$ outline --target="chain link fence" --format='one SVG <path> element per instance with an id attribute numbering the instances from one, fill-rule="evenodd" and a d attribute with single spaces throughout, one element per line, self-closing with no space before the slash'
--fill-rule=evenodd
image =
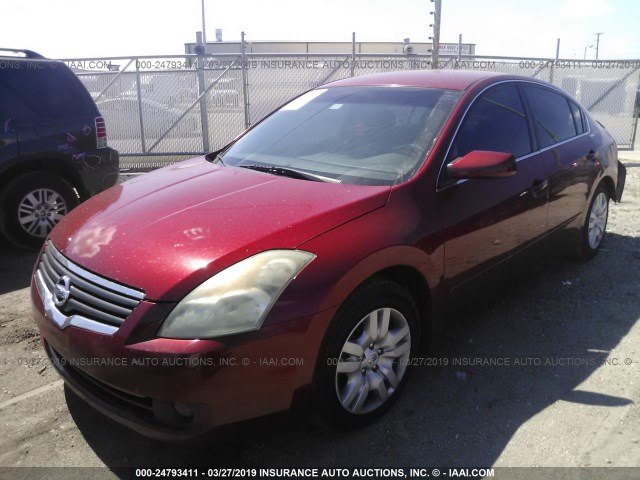
<path id="1" fill-rule="evenodd" d="M 110 144 L 121 153 L 122 169 L 150 169 L 217 149 L 225 145 L 245 129 L 291 98 L 305 91 L 331 81 L 358 75 L 391 71 L 432 69 L 431 56 L 353 54 L 349 55 L 287 54 L 240 54 L 234 55 L 196 55 L 71 59 L 63 60 L 77 75 L 92 95 L 106 121 Z M 440 56 L 439 69 L 481 70 L 528 76 L 547 81 L 565 90 L 590 111 L 613 135 L 621 149 L 633 149 L 638 112 L 638 96 L 640 81 L 640 60 L 583 61 L 540 58 L 512 58 L 475 56 Z"/>

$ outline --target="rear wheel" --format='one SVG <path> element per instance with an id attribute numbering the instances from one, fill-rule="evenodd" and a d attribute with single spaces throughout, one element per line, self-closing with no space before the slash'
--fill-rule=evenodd
<path id="1" fill-rule="evenodd" d="M 593 196 L 582 228 L 575 254 L 580 259 L 586 260 L 593 257 L 598 251 L 602 243 L 606 230 L 608 218 L 609 196 L 604 185 L 600 184 L 597 188 Z"/>
<path id="2" fill-rule="evenodd" d="M 57 175 L 43 172 L 38 172 L 20 176 L 13 180 L 5 187 L 0 202 L 3 214 L 2 229 L 5 236 L 16 245 L 31 249 L 37 249 L 56 224 L 72 209 L 80 202 L 74 189 L 68 182 Z"/>
<path id="3" fill-rule="evenodd" d="M 315 406 L 324 423 L 339 427 L 364 425 L 378 418 L 391 407 L 407 380 L 411 355 L 416 347 L 418 336 L 417 329 L 418 315 L 415 303 L 409 294 L 398 284 L 385 280 L 377 280 L 356 291 L 342 306 L 327 331 L 314 380 L 314 394 Z"/>

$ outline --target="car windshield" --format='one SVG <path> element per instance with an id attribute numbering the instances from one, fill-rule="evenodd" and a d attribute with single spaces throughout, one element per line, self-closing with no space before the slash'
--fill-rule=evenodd
<path id="1" fill-rule="evenodd" d="M 220 155 L 225 165 L 258 169 L 273 174 L 294 170 L 325 181 L 364 185 L 391 185 L 405 181 L 415 174 L 424 161 L 461 94 L 456 91 L 407 87 L 334 87 L 313 90 L 295 99 L 264 120 Z"/>

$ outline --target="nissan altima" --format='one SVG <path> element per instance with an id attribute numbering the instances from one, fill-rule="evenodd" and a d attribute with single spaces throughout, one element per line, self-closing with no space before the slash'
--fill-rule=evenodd
<path id="1" fill-rule="evenodd" d="M 621 199 L 625 175 L 613 138 L 578 102 L 556 87 L 535 79 L 482 72 L 424 71 L 377 74 L 342 80 L 314 89 L 290 101 L 219 151 L 158 170 L 112 188 L 74 209 L 51 233 L 35 265 L 31 292 L 34 315 L 48 356 L 69 387 L 100 412 L 146 435 L 169 440 L 192 438 L 220 427 L 286 410 L 302 401 L 328 423 L 354 426 L 368 424 L 390 408 L 407 382 L 411 361 L 454 307 L 475 299 L 522 262 L 531 261 L 549 248 L 586 259 L 597 253 L 605 235 L 609 203 Z"/>

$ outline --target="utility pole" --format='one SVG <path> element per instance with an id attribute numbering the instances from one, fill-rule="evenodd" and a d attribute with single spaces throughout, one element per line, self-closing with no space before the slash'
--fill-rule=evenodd
<path id="1" fill-rule="evenodd" d="M 600 59 L 599 58 L 599 40 L 600 36 L 605 32 L 598 32 L 600 33 L 596 33 L 597 40 L 596 41 L 596 60 Z"/>
<path id="2" fill-rule="evenodd" d="M 435 7 L 434 11 L 430 12 L 434 17 L 434 22 L 429 26 L 433 28 L 433 36 L 428 38 L 432 40 L 432 69 L 437 69 L 439 61 L 440 28 L 441 16 L 441 0 L 431 0 Z"/>
<path id="3" fill-rule="evenodd" d="M 202 20 L 202 39 L 206 54 L 206 46 L 207 42 L 206 38 L 205 17 L 205 0 L 201 0 L 201 4 L 202 14 L 201 12 Z"/>
<path id="4" fill-rule="evenodd" d="M 197 68 L 198 90 L 202 131 L 203 149 L 204 152 L 210 152 L 209 138 L 208 115 L 206 89 L 204 57 L 203 34 L 202 32 L 196 32 L 196 51 L 198 54 Z"/>

